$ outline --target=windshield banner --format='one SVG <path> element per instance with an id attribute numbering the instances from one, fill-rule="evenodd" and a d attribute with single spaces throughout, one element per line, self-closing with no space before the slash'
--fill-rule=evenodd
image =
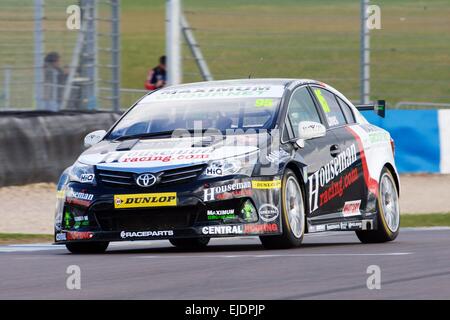
<path id="1" fill-rule="evenodd" d="M 213 87 L 183 88 L 171 89 L 169 88 L 157 91 L 144 98 L 142 102 L 155 101 L 180 100 L 216 99 L 231 98 L 281 98 L 284 92 L 284 87 L 280 85 L 259 85 L 257 86 L 233 86 Z"/>

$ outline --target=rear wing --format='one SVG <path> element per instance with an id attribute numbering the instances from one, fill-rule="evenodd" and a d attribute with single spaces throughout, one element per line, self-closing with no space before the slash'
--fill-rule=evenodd
<path id="1" fill-rule="evenodd" d="M 374 110 L 376 114 L 383 118 L 385 118 L 386 103 L 385 100 L 378 100 L 376 104 L 368 104 L 356 105 L 356 108 L 360 111 Z"/>

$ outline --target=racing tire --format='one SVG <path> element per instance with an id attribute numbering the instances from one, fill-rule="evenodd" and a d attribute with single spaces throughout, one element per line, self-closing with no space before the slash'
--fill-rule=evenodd
<path id="1" fill-rule="evenodd" d="M 378 187 L 377 204 L 377 230 L 359 230 L 355 231 L 358 238 L 362 243 L 380 243 L 392 241 L 398 236 L 400 224 L 399 194 L 397 188 L 393 175 L 385 166 L 381 173 Z"/>
<path id="2" fill-rule="evenodd" d="M 104 253 L 108 247 L 109 243 L 110 242 L 88 242 L 84 243 L 67 243 L 66 246 L 67 250 L 74 254 L 95 254 Z"/>
<path id="3" fill-rule="evenodd" d="M 305 200 L 303 187 L 299 183 L 297 177 L 293 171 L 288 168 L 283 175 L 281 189 L 281 201 L 282 205 L 281 220 L 283 233 L 280 235 L 264 236 L 260 236 L 260 240 L 263 246 L 267 249 L 286 249 L 300 246 L 302 242 L 305 231 Z"/>
<path id="4" fill-rule="evenodd" d="M 170 243 L 174 246 L 181 249 L 205 249 L 208 244 L 211 238 L 207 237 L 201 237 L 199 238 L 185 238 L 173 239 L 169 239 Z"/>

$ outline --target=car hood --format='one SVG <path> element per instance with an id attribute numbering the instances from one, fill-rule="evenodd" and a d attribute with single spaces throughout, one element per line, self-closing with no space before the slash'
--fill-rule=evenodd
<path id="1" fill-rule="evenodd" d="M 216 139 L 209 137 L 171 138 L 159 139 L 126 140 L 117 142 L 113 141 L 103 141 L 90 148 L 80 155 L 78 161 L 85 164 L 94 165 L 101 169 L 125 170 L 130 168 L 137 169 L 144 169 L 152 171 L 156 171 L 184 166 L 194 164 L 208 163 L 210 161 L 242 156 L 256 152 L 260 149 L 257 147 L 258 135 L 254 134 L 251 135 L 238 135 L 225 138 Z"/>

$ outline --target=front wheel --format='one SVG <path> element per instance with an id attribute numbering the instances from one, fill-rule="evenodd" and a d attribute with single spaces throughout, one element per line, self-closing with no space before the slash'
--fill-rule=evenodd
<path id="1" fill-rule="evenodd" d="M 400 215 L 398 191 L 392 173 L 387 168 L 383 168 L 380 179 L 378 188 L 377 207 L 377 230 L 365 230 L 367 231 L 360 230 L 356 231 L 356 235 L 362 243 L 380 243 L 394 240 L 398 236 L 400 223 Z"/>
<path id="2" fill-rule="evenodd" d="M 169 240 L 171 244 L 178 248 L 185 249 L 201 249 L 205 248 L 208 244 L 210 240 L 210 238 L 206 237 L 201 237 L 199 238 L 189 238 L 169 239 Z"/>
<path id="3" fill-rule="evenodd" d="M 281 189 L 282 211 L 281 217 L 283 233 L 281 235 L 269 236 L 260 236 L 260 239 L 264 247 L 268 249 L 277 249 L 299 247 L 303 239 L 305 228 L 305 215 L 304 194 L 296 176 L 292 170 L 287 169 L 283 176 Z"/>
<path id="4" fill-rule="evenodd" d="M 67 243 L 66 246 L 67 250 L 75 254 L 93 254 L 104 253 L 106 250 L 109 244 L 109 242 L 88 242 L 84 243 Z"/>

